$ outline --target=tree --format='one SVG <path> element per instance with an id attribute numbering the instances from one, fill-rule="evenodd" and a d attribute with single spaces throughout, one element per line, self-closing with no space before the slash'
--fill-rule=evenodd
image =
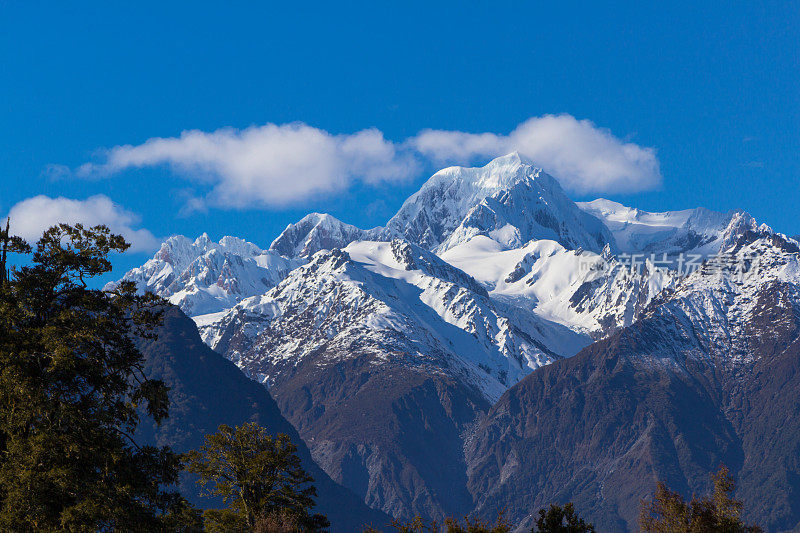
<path id="1" fill-rule="evenodd" d="M 30 253 L 31 249 L 29 245 L 22 238 L 10 234 L 10 218 L 7 218 L 5 229 L 0 228 L 0 286 L 3 286 L 9 279 L 9 272 L 7 263 L 8 257 L 8 253 L 19 253 L 23 254 Z"/>
<path id="2" fill-rule="evenodd" d="M 464 518 L 463 525 L 458 519 L 452 518 L 445 519 L 443 527 L 436 521 L 427 522 L 422 517 L 418 516 L 410 520 L 406 521 L 399 519 L 393 520 L 390 526 L 393 530 L 399 533 L 438 533 L 442 532 L 451 533 L 508 533 L 511 529 L 511 525 L 506 519 L 502 511 L 494 523 L 478 518 L 468 516 Z M 364 533 L 379 533 L 379 530 L 372 527 L 367 527 Z"/>
<path id="3" fill-rule="evenodd" d="M 511 531 L 511 524 L 505 518 L 502 511 L 494 523 L 478 518 L 465 517 L 463 526 L 458 520 L 451 518 L 445 519 L 445 531 L 448 533 L 507 533 Z"/>
<path id="4" fill-rule="evenodd" d="M 649 501 L 643 500 L 641 506 L 639 524 L 644 533 L 756 533 L 762 531 L 759 527 L 746 525 L 741 521 L 742 502 L 731 497 L 736 487 L 728 468 L 722 465 L 717 473 L 711 475 L 713 486 L 713 495 L 700 498 L 694 497 L 688 504 L 680 494 L 671 490 L 662 482 L 658 482 L 655 494 Z"/>
<path id="5" fill-rule="evenodd" d="M 591 523 L 587 523 L 576 515 L 573 504 L 568 502 L 563 507 L 553 504 L 550 505 L 549 509 L 540 509 L 535 528 L 531 529 L 532 533 L 595 533 L 594 527 Z"/>
<path id="6" fill-rule="evenodd" d="M 189 452 L 185 458 L 188 471 L 199 475 L 198 483 L 204 486 L 204 495 L 222 496 L 224 502 L 229 505 L 227 509 L 205 511 L 206 526 L 209 531 L 225 531 L 254 529 L 259 522 L 266 523 L 280 519 L 283 523 L 293 521 L 304 531 L 321 531 L 329 525 L 328 520 L 322 515 L 310 513 L 316 494 L 312 477 L 303 470 L 296 448 L 287 435 L 281 434 L 273 437 L 263 428 L 252 422 L 235 428 L 222 424 L 216 434 L 208 435 L 200 449 Z"/>
<path id="7" fill-rule="evenodd" d="M 89 228 L 61 224 L 45 231 L 25 265 L 5 274 L 7 252 L 29 253 L 31 248 L 9 234 L 8 225 L 0 237 L 3 276 L 0 285 L 0 530 L 56 530 L 89 531 L 119 529 L 158 530 L 164 527 L 163 517 L 186 502 L 177 494 L 161 488 L 176 482 L 181 466 L 179 457 L 168 448 L 139 447 L 131 438 L 142 414 L 160 422 L 168 413 L 167 389 L 162 382 L 148 379 L 143 372 L 143 357 L 135 345 L 135 337 L 153 338 L 153 328 L 159 323 L 161 300 L 151 295 L 137 295 L 131 283 L 106 292 L 88 287 L 87 280 L 110 271 L 109 253 L 125 251 L 129 246 L 121 236 L 111 234 L 105 226 Z"/>
<path id="8" fill-rule="evenodd" d="M 389 525 L 390 528 L 398 533 L 439 533 L 440 529 L 439 523 L 435 521 L 428 522 L 418 515 L 412 519 L 406 520 L 395 518 Z M 380 533 L 382 531 L 372 526 L 368 526 L 364 529 L 364 533 Z"/>

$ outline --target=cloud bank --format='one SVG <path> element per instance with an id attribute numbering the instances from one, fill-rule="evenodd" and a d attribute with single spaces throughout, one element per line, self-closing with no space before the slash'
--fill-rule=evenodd
<path id="1" fill-rule="evenodd" d="M 655 150 L 620 140 L 607 130 L 598 127 L 588 120 L 578 120 L 569 115 L 547 115 L 530 119 L 518 125 L 509 135 L 438 130 L 425 130 L 410 141 L 418 152 L 438 163 L 456 163 L 460 161 L 471 161 L 478 157 L 491 158 L 515 151 L 525 156 L 557 178 L 566 189 L 580 193 L 636 192 L 657 187 L 661 184 L 661 175 Z"/>
<path id="2" fill-rule="evenodd" d="M 415 159 L 384 137 L 380 130 L 370 129 L 347 135 L 333 135 L 323 130 L 300 123 L 284 125 L 271 124 L 239 130 L 228 128 L 208 133 L 196 130 L 186 131 L 176 138 L 153 138 L 140 145 L 119 146 L 106 151 L 101 164 L 86 164 L 78 170 L 79 175 L 108 174 L 131 168 L 138 168 L 167 164 L 179 174 L 194 180 L 211 183 L 212 190 L 208 197 L 209 202 L 223 207 L 238 208 L 257 206 L 284 206 L 317 195 L 343 190 L 356 180 L 371 183 L 406 179 L 418 170 Z"/>
<path id="3" fill-rule="evenodd" d="M 59 223 L 66 223 L 70 224 L 81 223 L 85 226 L 106 225 L 115 233 L 123 235 L 131 245 L 130 250 L 136 252 L 148 252 L 158 247 L 159 242 L 147 229 L 133 229 L 141 221 L 137 215 L 120 207 L 104 195 L 94 195 L 82 201 L 63 197 L 52 198 L 42 194 L 22 201 L 13 206 L 9 212 L 13 233 L 22 237 L 32 243 L 38 240 L 46 229 Z"/>
<path id="4" fill-rule="evenodd" d="M 302 123 L 256 126 L 241 130 L 226 128 L 211 132 L 192 130 L 183 132 L 179 137 L 150 139 L 139 145 L 118 146 L 101 152 L 98 162 L 85 164 L 76 171 L 81 176 L 105 176 L 129 169 L 166 165 L 182 178 L 211 187 L 205 198 L 192 198 L 190 209 L 202 209 L 208 204 L 226 208 L 280 207 L 299 203 L 312 197 L 339 192 L 358 182 L 372 184 L 414 179 L 423 168 L 445 164 L 482 164 L 496 157 L 516 150 L 558 178 L 566 189 L 579 193 L 637 192 L 660 186 L 661 176 L 655 150 L 624 141 L 587 120 L 578 120 L 569 115 L 546 115 L 526 120 L 508 134 L 426 130 L 401 142 L 389 141 L 378 129 L 369 129 L 350 134 L 333 134 Z"/>

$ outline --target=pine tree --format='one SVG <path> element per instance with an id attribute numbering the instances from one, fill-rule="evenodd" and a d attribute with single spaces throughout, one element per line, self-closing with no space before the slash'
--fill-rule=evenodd
<path id="1" fill-rule="evenodd" d="M 281 434 L 273 437 L 263 428 L 253 422 L 235 428 L 222 424 L 217 433 L 206 436 L 204 446 L 186 454 L 187 471 L 199 475 L 198 483 L 205 487 L 204 494 L 211 496 L 222 496 L 224 502 L 230 506 L 226 509 L 206 511 L 205 515 L 207 531 L 225 531 L 252 530 L 260 523 L 273 522 L 296 523 L 299 531 L 321 531 L 329 525 L 328 520 L 322 515 L 310 513 L 316 494 L 312 477 L 303 470 L 296 448 L 287 435 Z"/>
<path id="2" fill-rule="evenodd" d="M 136 337 L 151 338 L 160 318 L 161 300 L 151 295 L 137 295 L 132 284 L 122 284 L 109 293 L 87 287 L 91 278 L 110 271 L 109 253 L 124 251 L 129 246 L 121 236 L 111 234 L 107 227 L 56 226 L 43 233 L 26 265 L 6 273 L 7 252 L 27 253 L 32 250 L 18 238 L 10 236 L 8 224 L 0 237 L 3 278 L 0 287 L 0 530 L 33 531 L 161 530 L 171 510 L 186 505 L 180 496 L 161 487 L 175 483 L 181 467 L 179 457 L 167 448 L 139 447 L 131 437 L 143 413 L 160 422 L 168 413 L 167 389 L 162 382 L 148 379 L 142 372 L 143 357 L 134 343 Z"/>
<path id="3" fill-rule="evenodd" d="M 572 503 L 567 503 L 563 507 L 553 504 L 546 510 L 540 508 L 539 517 L 536 523 L 536 527 L 532 529 L 532 533 L 595 533 L 594 526 L 580 518 L 576 514 Z"/>
<path id="4" fill-rule="evenodd" d="M 758 533 L 762 531 L 759 527 L 745 525 L 741 519 L 742 502 L 731 497 L 736 487 L 728 468 L 722 465 L 717 473 L 712 474 L 713 495 L 700 498 L 694 497 L 688 504 L 680 494 L 671 490 L 662 482 L 658 482 L 655 494 L 649 501 L 642 501 L 639 521 L 642 531 L 646 533 Z"/>

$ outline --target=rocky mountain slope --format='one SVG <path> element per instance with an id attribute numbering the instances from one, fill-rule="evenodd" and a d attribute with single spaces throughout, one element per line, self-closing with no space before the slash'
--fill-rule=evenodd
<path id="1" fill-rule="evenodd" d="M 397 239 L 389 243 L 368 241 L 351 244 L 343 250 L 320 251 L 267 294 L 244 300 L 221 317 L 204 324 L 204 317 L 196 317 L 206 342 L 240 366 L 249 375 L 268 384 L 286 417 L 297 427 L 318 462 L 336 480 L 363 496 L 367 503 L 401 517 L 421 513 L 441 519 L 449 512 L 467 512 L 471 500 L 464 484 L 457 490 L 454 479 L 465 481 L 461 435 L 511 385 L 537 367 L 572 353 L 589 342 L 585 337 L 520 310 L 515 314 L 496 304 L 478 282 L 426 250 Z M 568 347 L 572 352 L 558 354 L 547 346 Z M 433 457 L 425 445 L 437 444 Z"/>
<path id="2" fill-rule="evenodd" d="M 469 440 L 467 451 L 469 486 L 479 513 L 488 513 L 503 503 L 516 521 L 531 523 L 530 511 L 553 501 L 572 501 L 603 531 L 635 531 L 639 499 L 651 492 L 658 478 L 686 495 L 707 489 L 708 473 L 725 462 L 739 479 L 739 496 L 744 500 L 749 519 L 773 531 L 796 531 L 800 525 L 800 462 L 795 451 L 800 449 L 799 405 L 796 401 L 800 384 L 800 250 L 795 242 L 767 231 L 744 233 L 728 250 L 730 257 L 724 267 L 708 264 L 653 301 L 638 322 L 586 348 L 576 356 L 538 369 L 508 392 L 493 407 Z"/>

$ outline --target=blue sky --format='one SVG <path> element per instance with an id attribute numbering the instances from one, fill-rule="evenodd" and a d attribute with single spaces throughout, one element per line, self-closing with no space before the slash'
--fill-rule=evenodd
<path id="1" fill-rule="evenodd" d="M 114 203 L 75 204 L 139 231 L 142 251 L 120 262 L 120 269 L 141 262 L 156 239 L 175 233 L 242 236 L 265 247 L 288 224 L 310 211 L 324 211 L 362 227 L 380 226 L 441 162 L 476 163 L 514 143 L 506 136 L 533 117 L 560 114 L 567 131 L 589 134 L 584 144 L 567 135 L 555 153 L 536 151 L 546 163 L 563 172 L 574 200 L 604 196 L 651 211 L 703 206 L 721 211 L 742 208 L 781 232 L 800 234 L 800 96 L 800 9 L 796 3 L 669 3 L 651 8 L 635 2 L 600 5 L 510 2 L 473 3 L 326 3 L 312 4 L 223 2 L 102 3 L 0 2 L 0 214 L 37 195 L 82 201 L 101 193 Z M 331 157 L 290 180 L 262 156 L 243 169 L 235 155 L 246 149 L 247 127 L 257 143 L 290 138 L 290 150 L 309 133 Z M 624 162 L 599 182 L 581 161 L 595 134 L 611 144 L 601 154 L 614 158 L 633 149 L 637 163 Z M 432 151 L 419 150 L 419 133 L 428 129 L 448 131 L 450 146 Z M 161 147 L 148 139 L 177 137 L 193 129 L 201 144 L 187 151 L 185 141 Z M 465 152 L 461 133 L 489 133 L 488 147 Z M 204 146 L 218 129 L 228 151 L 211 156 Z M 38 209 L 70 209 L 69 204 L 26 204 L 28 215 Z M 527 123 L 547 134 L 547 124 L 536 118 Z M 133 151 L 102 151 L 125 145 L 141 148 Z M 297 157 L 316 157 L 313 148 Z"/>

